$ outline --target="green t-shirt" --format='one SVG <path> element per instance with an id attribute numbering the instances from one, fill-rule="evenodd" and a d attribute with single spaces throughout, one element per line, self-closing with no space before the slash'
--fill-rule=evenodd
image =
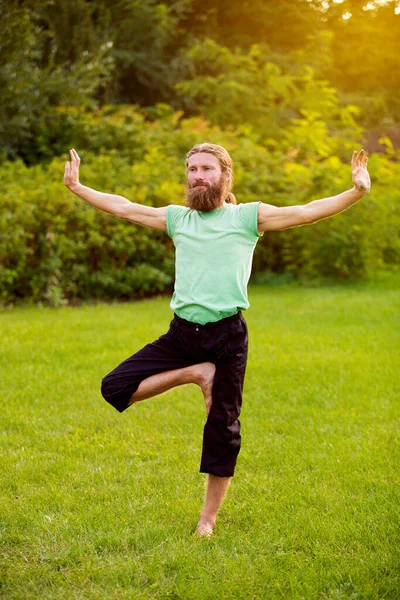
<path id="1" fill-rule="evenodd" d="M 257 230 L 258 214 L 258 202 L 243 204 L 227 204 L 210 212 L 202 212 L 175 205 L 167 206 L 167 230 L 174 243 L 176 250 L 176 275 L 174 291 L 171 302 L 171 309 L 180 317 L 189 321 L 202 324 L 214 322 L 248 308 L 247 286 L 251 271 L 253 253 L 260 234 Z"/>

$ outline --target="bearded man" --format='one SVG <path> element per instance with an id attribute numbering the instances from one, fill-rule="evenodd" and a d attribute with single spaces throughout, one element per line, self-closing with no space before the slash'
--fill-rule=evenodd
<path id="1" fill-rule="evenodd" d="M 241 442 L 239 417 L 247 358 L 248 342 L 247 327 L 241 311 L 248 309 L 247 285 L 250 277 L 253 253 L 258 239 L 265 231 L 278 230 L 312 223 L 341 212 L 355 203 L 371 189 L 365 151 L 354 152 L 352 159 L 353 188 L 340 194 L 298 206 L 278 207 L 260 202 L 237 204 L 232 192 L 233 170 L 232 160 L 224 148 L 215 144 L 203 143 L 192 148 L 187 155 L 187 206 L 175 205 L 156 208 L 133 203 L 121 196 L 99 192 L 79 184 L 79 157 L 75 149 L 70 151 L 71 162 L 66 162 L 64 182 L 70 190 L 98 209 L 129 221 L 166 232 L 173 240 L 176 250 L 176 280 L 171 305 L 174 315 L 168 332 L 123 362 L 102 380 L 102 393 L 105 399 L 121 413 L 136 402 L 158 395 L 176 386 L 191 383 L 199 385 L 204 395 L 207 419 L 204 428 L 200 472 L 208 474 L 206 498 L 196 529 L 198 536 L 210 536 L 213 532 L 217 515 L 234 472 Z"/>

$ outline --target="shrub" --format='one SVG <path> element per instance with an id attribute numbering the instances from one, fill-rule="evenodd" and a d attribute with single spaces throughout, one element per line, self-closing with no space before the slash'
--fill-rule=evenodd
<path id="1" fill-rule="evenodd" d="M 6 162 L 0 168 L 0 183 L 3 190 L 0 215 L 1 236 L 0 241 L 0 294 L 5 302 L 26 298 L 52 305 L 78 300 L 132 298 L 172 290 L 174 271 L 174 251 L 171 239 L 162 233 L 128 223 L 96 210 L 72 193 L 62 184 L 65 155 L 48 164 L 29 168 L 20 162 Z M 235 192 L 240 202 L 262 201 L 280 206 L 298 204 L 340 192 L 351 187 L 351 169 L 337 158 L 300 157 L 295 146 L 284 152 L 268 140 L 265 146 L 255 142 L 245 126 L 223 130 L 199 117 L 183 119 L 165 107 L 158 107 L 159 117 L 153 109 L 151 120 L 133 107 L 119 110 L 103 110 L 96 121 L 93 115 L 71 113 L 69 136 L 79 138 L 83 146 L 75 145 L 82 155 L 81 179 L 86 185 L 109 192 L 123 195 L 131 200 L 155 206 L 184 202 L 185 181 L 184 158 L 189 148 L 197 142 L 207 140 L 222 144 L 231 152 L 235 162 Z M 400 261 L 400 219 L 397 209 L 400 194 L 395 186 L 400 174 L 399 157 L 389 145 L 387 154 L 371 156 L 370 168 L 373 185 L 372 193 L 344 214 L 308 227 L 297 228 L 280 232 L 266 232 L 260 241 L 254 259 L 254 274 L 268 272 L 311 278 L 324 277 L 364 277 L 385 266 L 397 266 Z M 97 122 L 96 152 L 89 143 Z"/>

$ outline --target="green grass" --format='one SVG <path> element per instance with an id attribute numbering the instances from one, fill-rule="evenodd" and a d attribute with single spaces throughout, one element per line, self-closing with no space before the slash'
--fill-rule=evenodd
<path id="1" fill-rule="evenodd" d="M 400 364 L 399 285 L 395 279 L 382 284 L 313 289 L 251 287 L 251 308 L 246 315 L 250 333 L 250 352 L 242 416 L 243 444 L 237 471 L 211 540 L 199 540 L 191 536 L 202 504 L 205 478 L 198 473 L 204 413 L 200 389 L 190 385 L 134 406 L 121 415 L 104 402 L 99 393 L 100 379 L 123 359 L 165 331 L 171 316 L 166 298 L 136 303 L 55 309 L 19 308 L 0 314 L 2 380 L 0 533 L 1 597 L 7 599 L 271 599 L 318 599 L 323 600 L 400 598 L 399 471 Z"/>

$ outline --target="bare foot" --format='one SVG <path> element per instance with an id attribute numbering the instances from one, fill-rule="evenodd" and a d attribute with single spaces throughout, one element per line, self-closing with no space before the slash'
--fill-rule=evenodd
<path id="1" fill-rule="evenodd" d="M 200 537 L 211 537 L 213 534 L 213 528 L 214 526 L 210 523 L 200 520 L 197 525 L 196 529 L 195 534 Z"/>
<path id="2" fill-rule="evenodd" d="M 212 406 L 212 390 L 216 368 L 215 364 L 210 362 L 206 362 L 198 365 L 195 365 L 196 369 L 197 383 L 201 387 L 205 401 L 206 413 L 207 418 Z"/>

